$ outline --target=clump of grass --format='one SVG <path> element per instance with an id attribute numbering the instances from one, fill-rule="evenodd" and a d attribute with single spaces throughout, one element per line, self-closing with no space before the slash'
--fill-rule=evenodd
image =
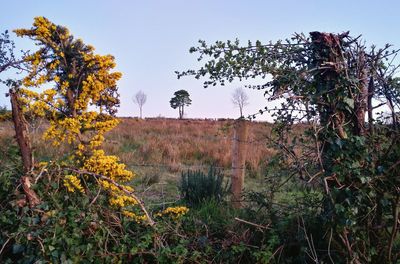
<path id="1" fill-rule="evenodd" d="M 191 205 L 197 205 L 206 201 L 212 199 L 218 202 L 221 201 L 228 191 L 228 182 L 224 182 L 224 177 L 221 171 L 211 166 L 207 174 L 199 170 L 194 171 L 188 170 L 187 172 L 183 172 L 181 176 L 180 192 L 184 201 Z"/>
<path id="2" fill-rule="evenodd" d="M 142 183 L 147 186 L 151 186 L 152 185 L 160 182 L 160 174 L 156 172 L 152 171 L 149 171 L 144 174 L 142 178 Z"/>

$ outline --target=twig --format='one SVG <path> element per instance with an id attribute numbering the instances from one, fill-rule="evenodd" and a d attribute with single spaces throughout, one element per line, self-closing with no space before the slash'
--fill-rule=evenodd
<path id="1" fill-rule="evenodd" d="M 158 206 L 168 204 L 174 204 L 178 202 L 179 200 L 178 198 L 178 200 L 166 202 L 156 203 L 149 204 L 149 205 L 154 206 Z"/>
<path id="2" fill-rule="evenodd" d="M 319 172 L 315 174 L 309 179 L 307 183 L 311 183 L 315 178 L 325 172 L 323 171 L 319 171 Z"/>
<path id="3" fill-rule="evenodd" d="M 34 185 L 35 183 L 36 185 L 38 181 L 43 175 L 44 171 L 46 171 L 47 166 L 43 166 L 43 167 L 37 177 L 35 177 Z"/>
<path id="4" fill-rule="evenodd" d="M 89 205 L 90 206 L 92 206 L 98 198 L 101 192 L 101 188 L 99 185 L 99 189 L 96 195 Z"/>
<path id="5" fill-rule="evenodd" d="M 389 263 L 391 263 L 392 257 L 392 251 L 394 240 L 396 236 L 398 227 L 397 228 L 397 223 L 399 212 L 398 206 L 400 197 L 398 195 L 395 202 L 392 206 L 393 208 L 393 213 L 394 221 L 392 229 L 392 232 L 388 248 L 389 248 L 388 253 L 388 257 Z"/>
<path id="6" fill-rule="evenodd" d="M 5 242 L 0 250 L 0 257 L 4 249 L 8 243 L 11 239 L 11 237 L 9 237 Z"/>
<path id="7" fill-rule="evenodd" d="M 312 236 L 312 234 L 310 235 L 310 239 L 308 236 L 305 225 L 303 217 L 301 217 L 302 225 L 303 226 L 301 226 L 304 232 L 304 233 L 307 243 L 308 244 L 310 253 L 307 250 L 306 252 L 309 257 L 316 263 L 319 263 L 318 257 L 314 244 Z"/>
<path id="8" fill-rule="evenodd" d="M 239 222 L 241 222 L 247 224 L 263 229 L 269 229 L 269 225 L 265 226 L 253 223 L 236 217 L 234 219 Z"/>
<path id="9" fill-rule="evenodd" d="M 43 243 L 40 241 L 42 240 L 39 236 L 37 240 L 41 248 L 43 254 L 44 252 L 45 254 L 45 251 Z"/>
<path id="10" fill-rule="evenodd" d="M 269 263 L 269 262 L 273 257 L 274 259 L 274 257 L 278 252 L 283 250 L 284 245 L 282 245 L 278 247 L 268 260 L 267 263 Z"/>
<path id="11" fill-rule="evenodd" d="M 335 263 L 332 258 L 330 252 L 331 245 L 333 233 L 333 229 L 331 228 L 330 236 L 328 246 L 328 256 L 332 263 L 333 264 Z"/>
<path id="12" fill-rule="evenodd" d="M 387 171 L 387 173 L 394 169 L 399 165 L 400 165 L 400 160 L 399 160 L 390 167 L 389 168 Z"/>
<path id="13" fill-rule="evenodd" d="M 96 178 L 99 178 L 108 182 L 114 185 L 115 186 L 127 195 L 133 197 L 138 203 L 138 204 L 142 210 L 145 214 L 148 222 L 150 226 L 154 226 L 155 224 L 154 220 L 153 220 L 148 212 L 145 207 L 144 204 L 136 195 L 129 191 L 121 185 L 116 182 L 108 177 L 104 176 L 105 175 L 98 174 L 91 172 L 82 170 L 78 170 L 73 168 L 65 168 L 67 169 L 74 172 L 81 174 L 85 174 L 93 176 Z"/>

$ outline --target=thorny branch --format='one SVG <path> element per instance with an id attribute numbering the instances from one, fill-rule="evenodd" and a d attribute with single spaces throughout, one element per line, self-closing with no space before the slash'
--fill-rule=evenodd
<path id="1" fill-rule="evenodd" d="M 136 196 L 133 192 L 129 191 L 121 185 L 108 177 L 107 177 L 103 175 L 90 172 L 84 170 L 80 170 L 73 168 L 66 168 L 67 170 L 83 175 L 89 175 L 94 177 L 98 179 L 104 180 L 114 185 L 115 186 L 127 195 L 130 196 L 135 199 L 143 212 L 145 213 L 147 221 L 150 226 L 154 226 L 155 224 L 154 220 L 153 220 L 145 207 L 145 206 L 142 200 Z"/>

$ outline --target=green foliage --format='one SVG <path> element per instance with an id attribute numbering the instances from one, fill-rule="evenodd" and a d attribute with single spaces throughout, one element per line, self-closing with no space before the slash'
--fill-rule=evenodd
<path id="1" fill-rule="evenodd" d="M 314 262 L 355 263 L 395 263 L 400 259 L 398 243 L 399 235 L 397 221 L 400 215 L 399 168 L 400 152 L 399 115 L 400 111 L 399 90 L 399 79 L 396 75 L 397 66 L 392 63 L 400 50 L 390 50 L 390 44 L 379 49 L 374 46 L 369 48 L 357 38 L 352 38 L 347 31 L 341 34 L 311 32 L 309 36 L 298 34 L 287 40 L 264 44 L 259 41 L 241 47 L 238 41 L 217 42 L 210 45 L 201 40 L 199 47 L 191 48 L 190 52 L 197 52 L 200 60 L 208 59 L 200 69 L 178 73 L 178 77 L 191 75 L 198 79 L 205 76 L 204 87 L 255 78 L 264 82 L 259 85 L 248 85 L 248 87 L 265 91 L 264 95 L 269 100 L 281 99 L 281 106 L 272 109 L 265 107 L 258 114 L 268 111 L 275 119 L 275 129 L 271 143 L 278 153 L 273 165 L 282 179 L 267 181 L 268 190 L 264 193 L 254 195 L 264 208 L 274 224 L 278 218 L 280 223 L 290 222 L 293 214 L 305 220 L 300 225 L 320 241 L 315 250 L 310 247 L 309 240 L 300 240 L 300 253 L 294 255 L 299 257 L 307 252 Z M 287 193 L 293 186 L 293 179 L 308 185 L 320 201 L 315 212 L 310 206 L 293 206 L 289 195 L 295 195 L 293 199 L 305 201 L 312 192 L 305 196 L 294 189 Z M 381 106 L 378 102 L 388 105 L 390 113 L 386 113 L 386 120 L 381 120 L 374 115 L 374 110 Z M 288 237 L 296 237 L 290 228 L 276 225 L 276 231 L 288 231 Z M 289 208 L 276 208 L 275 204 L 282 195 L 288 198 L 281 201 Z M 304 135 L 298 136 L 294 130 L 304 122 Z M 296 213 L 298 209 L 305 209 L 305 215 Z M 285 261 L 295 261 L 287 253 Z M 296 261 L 306 262 L 306 257 Z M 262 81 L 269 76 L 271 81 Z M 320 235 L 330 233 L 329 237 Z"/>
<path id="2" fill-rule="evenodd" d="M 8 147 L 0 148 L 0 204 L 7 203 L 7 199 L 12 190 L 15 186 L 18 181 L 19 177 L 17 175 L 22 172 L 21 161 L 18 148 L 14 145 L 8 143 L 7 144 L 1 140 L 0 143 Z"/>
<path id="3" fill-rule="evenodd" d="M 10 36 L 8 30 L 4 31 L 6 32 L 0 34 L 0 73 L 6 70 L 10 67 L 14 67 L 17 64 L 16 61 L 13 51 L 15 47 L 14 41 L 10 40 Z"/>
<path id="4" fill-rule="evenodd" d="M 272 256 L 276 243 L 276 237 L 263 232 L 254 227 L 239 223 L 233 219 L 237 216 L 248 219 L 246 215 L 212 199 L 206 200 L 196 208 L 191 208 L 187 215 L 179 219 L 165 217 L 157 218 L 157 224 L 155 228 L 137 223 L 108 208 L 106 196 L 100 195 L 95 199 L 97 192 L 95 185 L 84 186 L 89 195 L 84 197 L 69 193 L 60 184 L 60 175 L 49 166 L 48 171 L 43 173 L 34 190 L 41 196 L 42 204 L 33 209 L 22 203 L 20 193 L 15 192 L 15 178 L 19 174 L 7 175 L 0 173 L 1 186 L 0 193 L 1 197 L 5 197 L 0 204 L 0 248 L 4 248 L 0 254 L 0 263 L 158 263 L 255 263 Z M 262 243 L 267 236 L 269 245 Z"/>
<path id="5" fill-rule="evenodd" d="M 247 217 L 258 223 L 268 223 L 270 230 L 269 235 L 262 244 L 262 248 L 269 249 L 265 251 L 257 251 L 256 255 L 267 263 L 313 263 L 310 256 L 311 252 L 317 252 L 320 263 L 330 263 L 329 257 L 326 250 L 328 243 L 324 238 L 327 232 L 322 227 L 324 224 L 324 220 L 320 215 L 322 208 L 323 194 L 319 191 L 303 185 L 297 179 L 284 177 L 285 172 L 278 171 L 280 173 L 270 173 L 266 178 L 266 184 L 263 191 L 253 192 L 246 193 L 246 200 L 252 204 L 247 210 Z M 346 263 L 340 261 L 341 257 L 335 254 L 331 254 L 335 261 L 334 263 Z M 307 239 L 312 240 L 312 245 L 309 245 Z M 276 255 L 272 256 L 273 252 L 278 252 Z M 269 262 L 264 260 L 269 258 Z M 281 182 L 285 182 L 284 186 Z"/>
<path id="6" fill-rule="evenodd" d="M 221 201 L 226 194 L 228 190 L 228 182 L 224 183 L 224 177 L 221 171 L 211 166 L 207 174 L 199 170 L 193 171 L 182 172 L 181 177 L 180 189 L 181 195 L 186 202 L 191 205 L 197 205 L 207 200 L 212 199 L 216 201 Z"/>
<path id="7" fill-rule="evenodd" d="M 0 226 L 2 226 L 0 234 L 0 245 L 5 247 L 0 257 L 0 263 L 32 263 L 37 261 L 75 263 L 89 260 L 94 257 L 94 248 L 100 245 L 106 245 L 108 233 L 112 227 L 106 224 L 106 216 L 113 214 L 98 205 L 89 205 L 89 199 L 70 195 L 59 185 L 59 181 L 47 181 L 55 177 L 47 173 L 41 183 L 35 186 L 43 201 L 37 208 L 28 208 L 22 193 L 2 189 L 2 196 L 7 195 L 6 203 L 2 204 L 1 210 Z M 15 189 L 14 183 L 9 181 Z M 4 178 L 4 173 L 0 176 Z"/>

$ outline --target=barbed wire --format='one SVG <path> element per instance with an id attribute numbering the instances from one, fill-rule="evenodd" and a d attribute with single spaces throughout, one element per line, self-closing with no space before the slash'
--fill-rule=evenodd
<path id="1" fill-rule="evenodd" d="M 163 168 L 175 168 L 175 167 L 181 170 L 188 169 L 196 168 L 199 169 L 204 168 L 208 168 L 212 167 L 217 169 L 221 169 L 225 170 L 230 169 L 233 167 L 215 166 L 217 165 L 207 164 L 198 164 L 194 165 L 180 164 L 129 164 L 130 167 L 144 167 Z"/>

